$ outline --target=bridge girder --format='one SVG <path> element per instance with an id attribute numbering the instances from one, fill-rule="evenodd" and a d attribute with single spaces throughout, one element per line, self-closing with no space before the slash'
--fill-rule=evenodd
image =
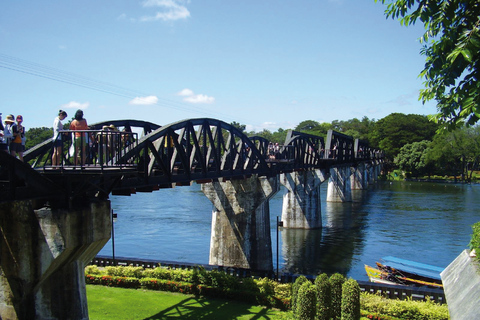
<path id="1" fill-rule="evenodd" d="M 243 179 L 254 174 L 261 176 L 271 176 L 287 172 L 325 168 L 340 164 L 345 164 L 371 160 L 379 155 L 363 141 L 355 140 L 349 136 L 330 130 L 325 138 L 294 131 L 289 131 L 287 138 L 275 159 L 270 159 L 268 147 L 269 141 L 261 137 L 248 137 L 235 127 L 220 120 L 208 118 L 184 120 L 162 126 L 150 122 L 137 120 L 113 120 L 96 123 L 89 127 L 93 130 L 100 130 L 105 126 L 113 126 L 142 134 L 133 147 L 120 150 L 116 153 L 116 163 L 112 163 L 112 167 L 99 168 L 94 165 L 55 170 L 50 166 L 53 147 L 53 139 L 49 139 L 25 152 L 24 158 L 45 180 L 52 190 L 56 188 L 67 199 L 86 197 L 106 198 L 110 193 L 127 195 L 136 192 L 157 190 L 163 187 L 189 184 L 193 181 L 204 182 Z M 127 169 L 120 165 L 126 163 L 133 164 Z M 0 159 L 2 167 L 9 161 Z M 357 159 L 360 149 L 366 151 Z M 28 171 L 29 167 L 21 167 L 23 171 Z M 19 179 L 26 174 L 17 173 Z"/>

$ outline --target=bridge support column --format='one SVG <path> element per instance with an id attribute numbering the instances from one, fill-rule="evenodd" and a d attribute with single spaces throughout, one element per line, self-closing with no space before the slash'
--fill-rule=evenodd
<path id="1" fill-rule="evenodd" d="M 279 176 L 271 178 L 259 177 L 255 175 L 245 180 L 235 180 L 223 182 L 214 182 L 202 184 L 202 190 L 214 206 L 212 214 L 212 225 L 209 263 L 213 265 L 230 266 L 260 270 L 273 270 L 270 223 L 269 201 L 279 190 Z"/>
<path id="2" fill-rule="evenodd" d="M 321 170 L 313 170 L 309 171 L 286 173 L 281 175 L 281 183 L 287 188 L 287 193 L 283 196 L 282 217 L 283 227 L 288 228 L 313 229 L 322 227 L 320 186 L 326 179 L 326 173 Z"/>
<path id="3" fill-rule="evenodd" d="M 88 319 L 88 313 L 85 284 L 84 269 L 111 237 L 110 201 L 102 201 L 77 209 L 62 209 L 44 208 L 34 211 L 31 201 L 15 201 L 0 203 L 0 247 L 1 251 L 0 264 L 0 318 L 25 320 L 38 319 Z"/>
<path id="4" fill-rule="evenodd" d="M 350 179 L 351 171 L 349 166 L 338 166 L 330 169 L 330 177 L 328 182 L 327 197 L 327 202 L 348 202 L 352 201 L 351 188 Z"/>
<path id="5" fill-rule="evenodd" d="M 350 180 L 352 190 L 362 190 L 367 189 L 368 185 L 368 180 L 365 165 L 365 163 L 359 163 L 356 168 L 355 166 L 351 168 L 352 173 L 351 178 L 351 182 Z"/>

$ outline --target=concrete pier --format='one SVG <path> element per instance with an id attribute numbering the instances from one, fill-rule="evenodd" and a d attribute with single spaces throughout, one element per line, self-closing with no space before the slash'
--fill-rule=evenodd
<path id="1" fill-rule="evenodd" d="M 109 240 L 111 230 L 110 201 L 101 201 L 88 204 L 81 208 L 69 209 L 44 208 L 34 211 L 31 201 L 0 202 L 1 253 L 0 266 L 0 318 L 6 320 L 59 319 L 88 319 L 88 312 L 85 285 L 84 268 Z"/>
<path id="2" fill-rule="evenodd" d="M 287 193 L 283 196 L 282 217 L 283 227 L 288 228 L 313 229 L 322 227 L 321 205 L 320 188 L 321 184 L 326 180 L 327 174 L 321 170 L 309 170 L 282 174 L 280 179 L 282 184 L 286 187 Z"/>
<path id="3" fill-rule="evenodd" d="M 214 265 L 231 266 L 261 270 L 273 270 L 272 250 L 271 245 L 270 224 L 269 199 L 279 191 L 279 176 L 271 178 L 259 177 L 254 175 L 247 179 L 222 182 L 214 182 L 202 184 L 202 191 L 213 204 L 211 238 L 209 263 Z"/>
<path id="4" fill-rule="evenodd" d="M 351 181 L 350 182 L 352 191 L 353 190 L 363 190 L 367 189 L 368 185 L 368 181 L 367 174 L 365 166 L 365 163 L 359 163 L 356 167 L 352 167 L 351 169 L 352 173 L 350 177 Z"/>
<path id="5" fill-rule="evenodd" d="M 330 177 L 328 182 L 327 195 L 327 202 L 348 202 L 352 201 L 351 188 L 351 180 L 350 178 L 351 174 L 351 170 L 350 166 L 338 166 L 330 169 Z"/>

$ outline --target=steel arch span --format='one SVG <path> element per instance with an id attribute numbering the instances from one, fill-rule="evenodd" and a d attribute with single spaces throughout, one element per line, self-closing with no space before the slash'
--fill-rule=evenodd
<path id="1" fill-rule="evenodd" d="M 242 179 L 253 174 L 267 175 L 271 173 L 265 158 L 257 148 L 255 143 L 234 126 L 219 120 L 207 118 L 199 118 L 180 121 L 160 127 L 138 140 L 137 147 L 127 152 L 124 157 L 130 158 L 137 154 L 139 155 L 139 170 L 143 176 L 145 188 L 168 187 L 173 183 L 180 184 L 188 183 L 192 181 L 207 182 L 219 179 L 225 180 L 236 179 Z M 142 185 L 141 181 L 134 181 L 124 180 L 119 188 Z"/>

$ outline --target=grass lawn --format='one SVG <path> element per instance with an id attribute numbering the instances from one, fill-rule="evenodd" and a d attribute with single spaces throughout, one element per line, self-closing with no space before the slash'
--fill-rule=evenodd
<path id="1" fill-rule="evenodd" d="M 221 320 L 236 319 L 276 319 L 281 318 L 284 313 L 280 311 L 268 309 L 263 307 L 227 300 L 207 299 L 190 295 L 181 294 L 156 291 L 128 289 L 93 285 L 87 285 L 87 293 L 89 316 L 91 320 L 122 320 L 127 319 L 131 320 L 136 319 L 148 320 L 165 319 L 217 319 Z"/>

